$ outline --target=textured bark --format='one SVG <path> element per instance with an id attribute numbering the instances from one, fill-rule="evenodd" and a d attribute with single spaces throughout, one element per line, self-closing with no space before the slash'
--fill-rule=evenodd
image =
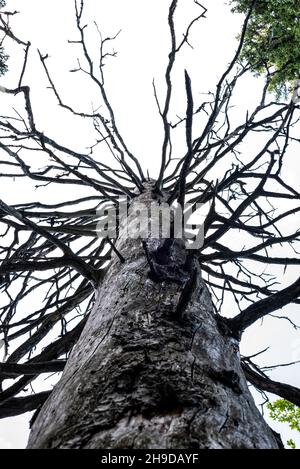
<path id="1" fill-rule="evenodd" d="M 261 416 L 248 389 L 241 365 L 236 341 L 229 336 L 219 317 L 214 314 L 209 293 L 200 275 L 200 265 L 185 287 L 174 282 L 155 282 L 149 275 L 149 266 L 141 240 L 127 239 L 122 230 L 116 246 L 127 261 L 123 264 L 115 257 L 99 290 L 94 308 L 77 344 L 73 350 L 61 379 L 42 408 L 34 424 L 28 444 L 28 448 L 160 448 L 164 449 L 279 448 L 276 437 Z M 151 200 L 151 191 L 148 185 L 146 191 L 139 200 Z"/>

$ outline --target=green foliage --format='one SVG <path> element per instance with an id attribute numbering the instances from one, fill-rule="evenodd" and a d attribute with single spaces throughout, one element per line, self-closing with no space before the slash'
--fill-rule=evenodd
<path id="1" fill-rule="evenodd" d="M 286 422 L 289 424 L 290 428 L 296 430 L 300 433 L 300 407 L 298 407 L 294 404 L 286 400 L 282 399 L 279 399 L 274 402 L 266 404 L 269 410 L 271 418 L 280 422 Z"/>
<path id="2" fill-rule="evenodd" d="M 270 89 L 274 91 L 279 95 L 283 95 L 290 91 L 293 81 L 300 78 L 300 4 L 299 0 L 256 0 L 246 34 L 244 46 L 242 52 L 242 58 L 248 62 L 253 72 L 260 74 L 267 70 L 273 73 L 270 83 Z M 248 12 L 254 0 L 231 0 L 234 12 L 244 13 Z"/>
<path id="3" fill-rule="evenodd" d="M 286 400 L 282 399 L 278 399 L 272 403 L 270 402 L 266 405 L 270 413 L 270 417 L 274 420 L 281 422 L 288 423 L 291 429 L 300 432 L 300 407 L 298 407 L 294 404 Z M 287 445 L 291 448 L 295 450 L 296 446 L 292 439 L 287 441 Z"/>
<path id="4" fill-rule="evenodd" d="M 287 445 L 292 449 L 296 449 L 296 445 L 294 441 L 291 439 L 290 438 L 287 442 Z"/>
<path id="5" fill-rule="evenodd" d="M 3 43 L 1 41 L 0 44 L 0 76 L 1 76 L 7 71 L 7 67 L 6 62 L 8 58 L 8 57 L 4 52 L 4 50 L 1 44 Z M 4 0 L 0 0 L 0 9 L 4 7 L 6 3 L 5 2 Z"/>

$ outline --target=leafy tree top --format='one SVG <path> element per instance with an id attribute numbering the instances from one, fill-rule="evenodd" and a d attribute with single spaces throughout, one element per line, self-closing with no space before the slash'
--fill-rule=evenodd
<path id="1" fill-rule="evenodd" d="M 233 7 L 233 11 L 240 13 L 247 13 L 252 7 L 252 12 L 247 31 L 243 48 L 242 58 L 248 62 L 253 72 L 263 73 L 267 70 L 271 75 L 270 84 L 270 90 L 275 91 L 279 95 L 286 93 L 295 79 L 296 80 L 300 78 L 300 3 L 293 0 L 249 0 L 232 0 Z"/>

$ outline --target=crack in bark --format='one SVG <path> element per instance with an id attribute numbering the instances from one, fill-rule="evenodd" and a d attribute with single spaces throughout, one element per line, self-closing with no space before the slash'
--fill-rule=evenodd
<path id="1" fill-rule="evenodd" d="M 225 427 L 229 419 L 229 413 L 228 408 L 227 406 L 226 415 L 224 421 L 219 429 L 218 433 L 221 433 L 222 431 Z"/>

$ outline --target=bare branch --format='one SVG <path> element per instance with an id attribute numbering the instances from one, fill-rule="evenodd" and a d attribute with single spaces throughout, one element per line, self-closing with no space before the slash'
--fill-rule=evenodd
<path id="1" fill-rule="evenodd" d="M 6 418 L 22 414 L 26 412 L 30 412 L 36 409 L 43 404 L 50 395 L 52 391 L 45 391 L 43 392 L 24 397 L 11 398 L 7 400 L 4 404 L 0 404 L 0 418 Z"/>
<path id="2" fill-rule="evenodd" d="M 288 287 L 276 293 L 251 305 L 237 316 L 229 321 L 233 329 L 237 330 L 241 333 L 248 327 L 258 320 L 272 312 L 275 311 L 292 302 L 292 301 L 300 296 L 300 277 L 295 282 Z"/>
<path id="3" fill-rule="evenodd" d="M 257 373 L 246 363 L 242 361 L 242 367 L 246 377 L 249 382 L 257 388 L 261 390 L 275 394 L 291 402 L 300 407 L 300 390 L 297 388 L 290 385 L 274 381 L 267 377 Z"/>

